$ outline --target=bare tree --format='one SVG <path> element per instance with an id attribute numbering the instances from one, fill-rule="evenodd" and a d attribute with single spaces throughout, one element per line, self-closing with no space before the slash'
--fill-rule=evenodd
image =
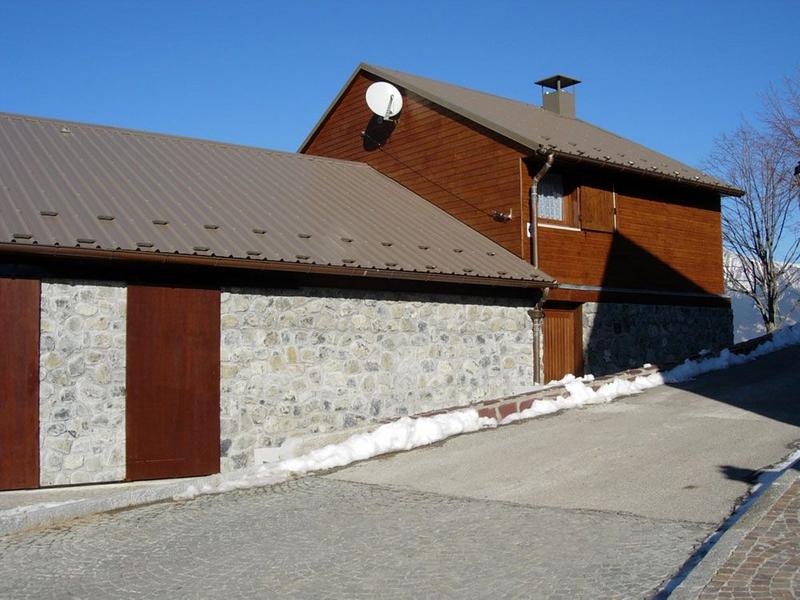
<path id="1" fill-rule="evenodd" d="M 785 144 L 775 143 L 771 137 L 761 133 L 745 122 L 735 131 L 718 139 L 709 161 L 709 167 L 733 185 L 744 191 L 744 196 L 724 199 L 722 223 L 724 247 L 732 254 L 725 262 L 725 275 L 730 290 L 750 297 L 758 310 L 768 333 L 774 331 L 782 321 L 777 309 L 779 299 L 797 278 L 797 269 L 792 266 L 800 257 L 800 240 L 798 236 L 798 209 L 795 201 L 796 189 L 793 173 L 795 155 Z"/>
<path id="2" fill-rule="evenodd" d="M 766 111 L 765 119 L 774 142 L 787 148 L 793 155 L 794 159 L 800 161 L 800 66 L 798 66 L 794 74 L 784 78 L 782 89 L 771 86 L 769 91 L 764 98 L 764 103 Z"/>

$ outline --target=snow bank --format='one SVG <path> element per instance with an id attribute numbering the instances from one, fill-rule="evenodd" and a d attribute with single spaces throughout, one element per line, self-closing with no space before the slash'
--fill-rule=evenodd
<path id="1" fill-rule="evenodd" d="M 426 417 L 413 418 L 405 417 L 379 427 L 371 432 L 355 434 L 342 443 L 329 445 L 300 457 L 290 459 L 274 464 L 267 464 L 223 475 L 219 483 L 209 483 L 201 487 L 189 486 L 185 492 L 178 495 L 175 499 L 187 499 L 199 494 L 269 485 L 285 481 L 296 475 L 339 467 L 387 453 L 406 450 L 431 444 L 455 435 L 497 426 L 497 420 L 490 418 L 480 417 L 475 409 L 467 409 Z"/>
<path id="2" fill-rule="evenodd" d="M 735 354 L 726 349 L 717 356 L 706 359 L 692 361 L 688 360 L 664 374 L 667 383 L 684 381 L 708 372 L 727 368 L 748 362 L 762 356 L 789 346 L 800 344 L 800 324 L 789 327 L 785 327 L 775 332 L 772 339 L 761 344 L 748 354 Z"/>
<path id="3" fill-rule="evenodd" d="M 371 432 L 355 434 L 342 443 L 329 445 L 299 457 L 272 464 L 266 464 L 219 476 L 214 482 L 199 486 L 191 485 L 175 499 L 188 499 L 200 494 L 263 486 L 282 482 L 298 475 L 339 467 L 387 453 L 408 450 L 434 443 L 455 435 L 498 426 L 498 422 L 492 418 L 480 417 L 475 409 L 465 409 L 428 417 L 404 418 L 381 426 Z M 744 363 L 780 349 L 800 343 L 800 324 L 777 331 L 771 340 L 760 345 L 747 355 L 738 355 L 724 349 L 718 356 L 687 361 L 668 371 L 637 377 L 633 380 L 615 378 L 605 383 L 596 390 L 591 387 L 594 377 L 590 375 L 580 378 L 569 375 L 559 381 L 540 386 L 537 390 L 563 385 L 567 393 L 552 399 L 536 400 L 530 409 L 509 415 L 501 421 L 500 425 L 553 413 L 562 410 L 610 402 L 619 397 L 631 395 L 667 383 L 686 381 L 704 373 Z"/>
<path id="4" fill-rule="evenodd" d="M 582 380 L 574 380 L 564 386 L 567 394 L 552 400 L 536 400 L 531 408 L 508 416 L 501 421 L 501 425 L 524 419 L 531 418 L 565 409 L 609 402 L 621 396 L 631 395 L 667 383 L 676 383 L 689 380 L 708 372 L 724 369 L 751 361 L 759 357 L 792 345 L 800 344 L 800 325 L 780 329 L 773 335 L 772 339 L 761 344 L 748 354 L 735 354 L 726 349 L 716 356 L 686 361 L 666 372 L 637 377 L 632 381 L 616 378 L 594 390 Z"/>
<path id="5" fill-rule="evenodd" d="M 523 419 L 528 419 L 566 409 L 576 408 L 588 405 L 607 403 L 621 396 L 631 395 L 661 385 L 665 382 L 664 378 L 659 372 L 650 375 L 637 377 L 632 381 L 620 378 L 616 378 L 602 385 L 596 390 L 582 381 L 578 380 L 564 386 L 567 394 L 553 399 L 536 400 L 530 408 L 520 412 L 510 414 L 499 423 L 503 425 Z"/>

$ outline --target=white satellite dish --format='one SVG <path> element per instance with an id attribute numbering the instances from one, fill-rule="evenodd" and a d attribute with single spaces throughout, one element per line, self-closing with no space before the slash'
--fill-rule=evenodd
<path id="1" fill-rule="evenodd" d="M 377 82 L 370 85 L 366 92 L 366 102 L 371 111 L 383 119 L 389 119 L 399 114 L 403 104 L 402 96 L 397 88 L 388 82 Z"/>

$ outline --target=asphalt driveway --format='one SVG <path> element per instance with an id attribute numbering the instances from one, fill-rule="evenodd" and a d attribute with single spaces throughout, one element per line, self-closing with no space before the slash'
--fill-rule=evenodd
<path id="1" fill-rule="evenodd" d="M 368 462 L 324 476 L 310 477 L 270 488 L 201 497 L 192 501 L 161 503 L 79 520 L 60 527 L 0 537 L 0 598 L 217 598 L 222 597 L 379 598 L 636 598 L 647 597 L 684 562 L 694 547 L 723 519 L 747 488 L 753 471 L 783 458 L 799 437 L 800 347 L 779 352 L 734 370 L 707 375 L 680 388 L 661 387 L 632 398 L 448 440 L 441 445 Z"/>
<path id="2" fill-rule="evenodd" d="M 748 491 L 753 472 L 785 457 L 800 437 L 800 347 L 793 347 L 729 370 L 713 372 L 677 387 L 663 386 L 612 403 L 540 418 L 517 425 L 446 440 L 442 445 L 362 463 L 329 476 L 336 479 L 489 500 L 509 501 L 526 505 L 630 513 L 647 517 L 716 524 L 727 516 L 737 499 Z"/>

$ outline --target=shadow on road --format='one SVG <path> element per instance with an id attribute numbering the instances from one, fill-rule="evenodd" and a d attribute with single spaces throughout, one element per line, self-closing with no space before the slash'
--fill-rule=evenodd
<path id="1" fill-rule="evenodd" d="M 764 356 L 750 362 L 726 369 L 705 374 L 695 379 L 683 382 L 669 384 L 671 387 L 693 393 L 760 416 L 796 426 L 800 426 L 800 346 L 792 346 Z M 720 469 L 731 475 L 731 479 L 746 481 L 746 473 L 737 471 L 737 467 L 722 465 Z"/>

